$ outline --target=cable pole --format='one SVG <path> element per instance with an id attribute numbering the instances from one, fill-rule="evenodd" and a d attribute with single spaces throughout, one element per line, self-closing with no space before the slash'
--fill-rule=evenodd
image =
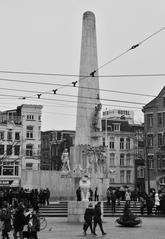
<path id="1" fill-rule="evenodd" d="M 147 138 L 145 133 L 145 155 L 146 161 L 147 175 L 147 181 L 148 193 L 150 193 L 150 171 L 149 164 L 148 151 Z"/>

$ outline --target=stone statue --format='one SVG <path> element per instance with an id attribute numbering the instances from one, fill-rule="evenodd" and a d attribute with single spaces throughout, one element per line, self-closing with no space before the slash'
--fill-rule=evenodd
<path id="1" fill-rule="evenodd" d="M 90 184 L 90 180 L 88 176 L 89 175 L 84 175 L 80 180 L 79 184 L 81 191 L 81 195 L 82 201 L 89 201 L 89 196 L 90 196 L 89 192 Z"/>
<path id="2" fill-rule="evenodd" d="M 63 152 L 61 157 L 62 163 L 62 170 L 65 171 L 70 171 L 70 166 L 69 157 L 69 153 L 67 148 L 65 148 Z"/>

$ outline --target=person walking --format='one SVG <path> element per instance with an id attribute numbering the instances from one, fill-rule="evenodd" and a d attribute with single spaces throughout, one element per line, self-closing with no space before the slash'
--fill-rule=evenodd
<path id="1" fill-rule="evenodd" d="M 116 198 L 115 191 L 112 191 L 111 198 L 112 209 L 112 213 L 115 213 L 116 209 Z"/>
<path id="2" fill-rule="evenodd" d="M 89 192 L 89 201 L 93 201 L 93 191 L 90 187 Z"/>
<path id="3" fill-rule="evenodd" d="M 140 195 L 140 200 L 139 198 L 140 202 L 140 207 L 141 215 L 145 214 L 144 213 L 144 209 L 146 205 L 146 200 L 144 196 L 142 195 Z"/>
<path id="4" fill-rule="evenodd" d="M 14 239 L 17 239 L 17 233 L 19 234 L 19 238 L 22 239 L 23 239 L 23 232 L 24 226 L 28 223 L 26 218 L 24 214 L 24 209 L 22 205 L 19 205 L 17 209 L 16 210 L 14 217 L 13 224 L 14 230 L 14 234 L 13 232 Z"/>
<path id="5" fill-rule="evenodd" d="M 94 211 L 92 203 L 89 203 L 89 204 L 85 211 L 84 218 L 84 224 L 83 226 L 84 234 L 85 236 L 88 228 L 89 226 L 92 234 L 93 234 L 92 220 L 93 218 Z"/>
<path id="6" fill-rule="evenodd" d="M 12 229 L 11 222 L 11 215 L 9 209 L 5 208 L 3 208 L 2 211 L 1 219 L 2 223 L 2 239 L 9 239 L 9 235 L 8 234 L 11 230 Z"/>
<path id="7" fill-rule="evenodd" d="M 79 186 L 78 189 L 76 191 L 77 201 L 81 201 L 81 188 Z"/>
<path id="8" fill-rule="evenodd" d="M 160 213 L 160 201 L 159 194 L 157 193 L 155 193 L 155 215 L 159 215 Z"/>
<path id="9" fill-rule="evenodd" d="M 128 190 L 126 190 L 125 195 L 126 204 L 129 204 L 130 206 L 131 196 L 131 192 Z"/>
<path id="10" fill-rule="evenodd" d="M 106 235 L 106 234 L 103 229 L 101 215 L 101 202 L 99 202 L 95 205 L 94 212 L 94 223 L 93 234 L 97 236 L 96 232 L 96 228 L 97 224 L 98 224 L 102 233 L 102 235 Z"/>
<path id="11" fill-rule="evenodd" d="M 98 188 L 96 186 L 94 194 L 94 201 L 99 201 Z"/>
<path id="12" fill-rule="evenodd" d="M 38 237 L 37 232 L 40 231 L 40 221 L 39 216 L 36 210 L 33 210 L 32 215 L 32 217 L 30 219 L 28 227 L 29 227 L 30 237 L 34 239 L 38 239 Z"/>
<path id="13" fill-rule="evenodd" d="M 111 193 L 110 188 L 107 188 L 106 194 L 107 198 L 107 205 L 110 206 Z"/>

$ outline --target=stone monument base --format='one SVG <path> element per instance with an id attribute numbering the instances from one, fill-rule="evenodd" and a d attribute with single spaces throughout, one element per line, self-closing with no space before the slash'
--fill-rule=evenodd
<path id="1" fill-rule="evenodd" d="M 68 222 L 84 222 L 84 217 L 85 209 L 88 207 L 89 203 L 88 201 L 68 201 Z"/>
<path id="2" fill-rule="evenodd" d="M 92 202 L 93 206 L 94 207 L 97 202 L 80 201 L 68 201 L 68 222 L 84 222 L 84 216 L 85 210 L 88 206 L 90 202 L 91 204 Z M 103 219 L 103 202 L 101 202 L 101 206 L 102 216 Z"/>

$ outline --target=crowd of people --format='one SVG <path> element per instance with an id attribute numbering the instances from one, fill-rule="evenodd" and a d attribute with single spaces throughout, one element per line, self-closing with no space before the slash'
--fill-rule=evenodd
<path id="1" fill-rule="evenodd" d="M 38 239 L 37 233 L 40 229 L 39 208 L 40 206 L 49 205 L 50 192 L 48 188 L 44 189 L 32 189 L 32 190 L 20 188 L 14 189 L 10 188 L 8 189 L 0 189 L 0 228 L 2 232 L 2 239 L 9 239 L 9 232 L 13 229 L 13 238 L 16 239 L 18 235 L 20 239 L 27 238 L 31 238 Z"/>
<path id="2" fill-rule="evenodd" d="M 96 186 L 93 193 L 93 191 L 90 187 L 89 190 L 89 201 L 99 201 L 99 198 L 98 189 Z M 81 189 L 79 186 L 76 191 L 77 201 L 81 201 L 82 200 Z"/>
<path id="3" fill-rule="evenodd" d="M 0 191 L 0 208 L 1 208 L 4 201 L 5 201 L 11 205 L 18 202 L 23 202 L 26 207 L 31 207 L 35 206 L 36 203 L 40 204 L 42 206 L 49 205 L 50 194 L 50 190 L 48 188 L 44 189 L 33 189 L 15 188 L 1 188 Z"/>
<path id="4" fill-rule="evenodd" d="M 140 204 L 140 211 L 142 215 L 144 214 L 144 210 L 146 207 L 147 214 L 150 215 L 153 213 L 154 213 L 159 216 L 162 203 L 162 206 L 165 201 L 164 195 L 161 191 L 161 190 L 157 192 L 154 190 L 153 190 L 148 194 L 145 192 L 141 193 L 136 190 L 136 188 L 133 192 L 128 189 L 120 191 L 117 187 L 117 189 L 114 189 L 108 186 L 106 194 L 107 200 L 107 205 L 111 206 L 112 210 L 112 212 L 116 213 L 116 205 L 120 205 L 121 200 L 122 201 L 125 201 L 129 205 L 132 200 L 135 207 L 138 201 Z"/>

